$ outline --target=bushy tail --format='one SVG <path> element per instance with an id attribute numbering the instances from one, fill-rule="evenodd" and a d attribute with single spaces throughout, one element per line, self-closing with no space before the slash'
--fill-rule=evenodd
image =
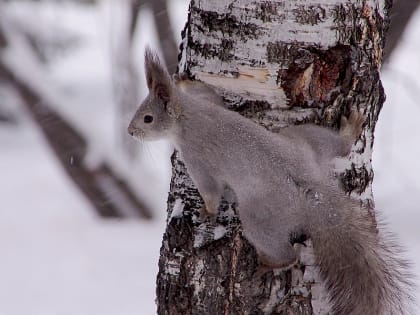
<path id="1" fill-rule="evenodd" d="M 411 292 L 412 283 L 407 262 L 399 257 L 401 250 L 391 235 L 385 232 L 382 224 L 375 224 L 365 209 L 356 208 L 350 201 L 352 211 L 344 211 L 342 220 L 338 220 L 344 224 L 331 223 L 331 226 L 320 226 L 312 236 L 315 256 L 320 270 L 321 276 L 325 282 L 330 298 L 333 314 L 338 315 L 390 315 L 407 314 L 412 303 Z"/>

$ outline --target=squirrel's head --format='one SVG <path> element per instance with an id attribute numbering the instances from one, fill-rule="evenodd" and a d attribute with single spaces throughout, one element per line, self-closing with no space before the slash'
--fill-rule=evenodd
<path id="1" fill-rule="evenodd" d="M 167 71 L 162 65 L 157 55 L 147 47 L 145 55 L 145 72 L 149 93 L 145 100 L 140 105 L 128 127 L 128 133 L 134 137 L 146 140 L 155 140 L 167 138 L 173 133 L 171 129 L 175 127 L 175 123 L 180 114 L 176 99 L 175 91 L 176 91 L 175 85 L 171 77 Z"/>

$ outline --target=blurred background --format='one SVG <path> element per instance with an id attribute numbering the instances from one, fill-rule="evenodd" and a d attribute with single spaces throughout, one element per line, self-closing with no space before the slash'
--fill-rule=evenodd
<path id="1" fill-rule="evenodd" d="M 143 72 L 143 52 L 146 44 L 156 48 L 172 73 L 176 68 L 180 34 L 187 19 L 188 0 L 180 0 L 16 1 L 3 1 L 0 7 L 0 314 L 11 315 L 155 314 L 155 280 L 160 246 L 165 224 L 166 196 L 169 189 L 171 147 L 164 142 L 141 145 L 127 136 L 126 127 L 139 102 L 147 93 Z M 387 97 L 377 125 L 373 155 L 375 178 L 373 188 L 377 208 L 384 212 L 391 229 L 396 232 L 407 249 L 407 256 L 415 262 L 415 274 L 420 275 L 420 99 L 420 12 L 417 0 L 395 1 L 382 78 Z"/>

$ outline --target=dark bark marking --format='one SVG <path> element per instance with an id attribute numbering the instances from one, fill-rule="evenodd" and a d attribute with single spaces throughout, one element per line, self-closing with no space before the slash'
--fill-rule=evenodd
<path id="1" fill-rule="evenodd" d="M 267 22 L 271 22 L 274 20 L 283 20 L 285 17 L 283 13 L 279 12 L 279 8 L 282 4 L 277 2 L 265 1 L 264 1 L 260 3 L 256 2 L 257 7 L 256 14 L 255 12 L 256 18 L 257 18 L 266 23 Z"/>
<path id="2" fill-rule="evenodd" d="M 305 50 L 300 48 L 307 46 L 302 43 L 297 43 L 289 44 L 285 45 L 285 43 L 278 41 L 275 42 L 268 42 L 266 50 L 267 54 L 267 62 L 271 63 L 286 64 L 288 63 L 290 56 L 294 56 L 298 55 L 303 58 L 302 54 L 305 54 Z M 306 55 L 311 58 L 309 51 Z"/>
<path id="3" fill-rule="evenodd" d="M 240 104 L 240 106 L 233 108 L 236 111 L 247 118 L 254 119 L 258 118 L 258 115 L 263 115 L 265 111 L 270 109 L 272 107 L 265 101 L 244 101 L 244 102 Z"/>
<path id="4" fill-rule="evenodd" d="M 201 25 L 196 25 L 200 30 L 202 32 L 215 32 L 219 31 L 230 36 L 239 36 L 243 40 L 254 39 L 258 38 L 259 34 L 259 28 L 257 24 L 251 23 L 244 23 L 238 20 L 236 16 L 228 13 L 224 14 L 220 14 L 216 12 L 212 11 L 207 11 L 199 9 L 195 7 L 191 7 L 190 10 L 193 15 L 198 15 L 200 16 L 197 20 L 201 21 Z"/>
<path id="5" fill-rule="evenodd" d="M 301 42 L 296 41 L 292 43 L 286 43 L 279 41 L 275 42 L 268 42 L 266 50 L 267 56 L 267 62 L 272 63 L 277 63 L 283 66 L 281 67 L 285 68 L 291 63 L 291 59 L 293 59 L 295 63 L 302 64 L 308 64 L 313 62 L 314 58 L 312 55 L 312 51 L 322 51 L 321 47 L 314 43 L 309 49 L 307 43 Z M 277 83 L 281 82 L 279 77 Z"/>
<path id="6" fill-rule="evenodd" d="M 336 26 L 332 28 L 338 32 L 338 36 L 339 42 L 344 43 L 352 44 L 360 42 L 362 37 L 362 28 L 355 24 L 360 21 L 360 9 L 354 4 L 347 3 L 349 4 L 341 4 L 336 6 L 332 8 L 330 13 Z"/>
<path id="7" fill-rule="evenodd" d="M 373 172 L 368 172 L 365 167 L 360 168 L 356 168 L 354 164 L 352 164 L 350 169 L 348 169 L 342 174 L 340 176 L 342 187 L 346 193 L 350 194 L 351 192 L 355 192 L 359 194 L 363 193 L 369 185 L 373 176 Z"/>
<path id="8" fill-rule="evenodd" d="M 231 52 L 233 49 L 233 41 L 228 39 L 222 39 L 220 45 L 212 45 L 208 43 L 203 44 L 198 41 L 191 41 L 189 44 L 189 48 L 195 51 L 200 55 L 207 59 L 216 57 L 222 61 L 227 62 L 234 58 L 234 54 Z"/>
<path id="9" fill-rule="evenodd" d="M 293 10 L 293 12 L 295 16 L 295 21 L 300 24 L 304 25 L 306 24 L 315 25 L 319 23 L 324 21 L 326 17 L 326 12 L 324 8 L 319 5 L 315 6 L 311 6 L 299 5 L 298 8 Z"/>

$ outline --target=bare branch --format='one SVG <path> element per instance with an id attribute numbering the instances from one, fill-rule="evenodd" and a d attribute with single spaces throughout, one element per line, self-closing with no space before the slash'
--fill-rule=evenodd
<path id="1" fill-rule="evenodd" d="M 52 110 L 50 105 L 45 102 L 39 94 L 14 75 L 4 64 L 0 63 L 0 77 L 4 78 L 12 84 L 20 93 L 29 112 L 42 131 L 65 171 L 99 214 L 105 217 L 140 217 L 148 220 L 152 217 L 151 212 L 148 208 L 131 190 L 121 179 L 116 176 L 108 165 L 104 163 L 94 170 L 89 170 L 83 162 L 87 152 L 87 144 L 84 138 L 62 118 L 59 114 Z"/>
<path id="2" fill-rule="evenodd" d="M 386 40 L 384 52 L 384 62 L 388 62 L 398 44 L 403 36 L 402 36 L 413 15 L 419 7 L 420 0 L 395 0 L 392 7 L 391 14 L 391 20 Z"/>
<path id="3" fill-rule="evenodd" d="M 0 25 L 0 48 L 3 48 L 7 46 L 7 41 L 5 35 L 4 36 L 2 28 Z"/>
<path id="4" fill-rule="evenodd" d="M 159 42 L 161 46 L 161 50 L 166 64 L 168 69 L 169 73 L 175 73 L 177 66 L 177 61 L 178 49 L 174 38 L 174 34 L 171 26 L 167 6 L 167 2 L 164 0 L 153 0 L 149 2 L 153 9 L 155 22 L 157 29 L 159 37 Z"/>

